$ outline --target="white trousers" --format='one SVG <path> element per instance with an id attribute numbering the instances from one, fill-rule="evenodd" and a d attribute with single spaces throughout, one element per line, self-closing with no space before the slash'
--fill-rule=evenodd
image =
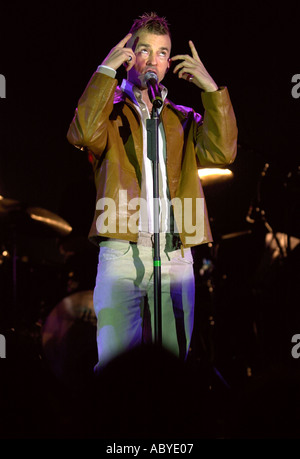
<path id="1" fill-rule="evenodd" d="M 110 239 L 100 243 L 99 261 L 93 300 L 95 312 L 97 317 L 97 342 L 99 362 L 95 368 L 100 368 L 113 358 L 142 343 L 144 300 L 147 295 L 151 320 L 152 339 L 154 339 L 154 287 L 153 264 L 153 248 L 124 241 Z M 169 252 L 165 251 L 164 239 L 160 247 L 161 266 L 162 346 L 184 360 L 187 355 L 191 341 L 194 319 L 195 286 L 192 254 L 190 249 L 176 250 Z"/>

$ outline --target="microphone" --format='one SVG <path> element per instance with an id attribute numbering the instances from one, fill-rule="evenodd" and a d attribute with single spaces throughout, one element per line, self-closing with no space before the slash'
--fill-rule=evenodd
<path id="1" fill-rule="evenodd" d="M 151 102 L 155 108 L 159 108 L 163 105 L 163 101 L 161 96 L 161 92 L 159 88 L 157 74 L 151 71 L 147 71 L 144 77 L 144 81 L 146 84 L 148 88 L 148 94 Z"/>

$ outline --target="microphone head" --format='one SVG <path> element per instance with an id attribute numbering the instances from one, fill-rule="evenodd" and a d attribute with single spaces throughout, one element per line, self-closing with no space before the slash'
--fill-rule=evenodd
<path id="1" fill-rule="evenodd" d="M 144 83 L 148 88 L 148 92 L 149 98 L 151 102 L 155 108 L 160 108 L 163 104 L 163 99 L 162 99 L 160 90 L 158 84 L 158 77 L 155 72 L 151 71 L 149 71 L 145 73 L 144 78 Z"/>
<path id="2" fill-rule="evenodd" d="M 158 78 L 155 72 L 151 71 L 149 71 L 145 73 L 144 78 L 144 82 L 147 84 L 148 81 L 152 79 L 154 79 L 157 83 L 158 79 Z"/>

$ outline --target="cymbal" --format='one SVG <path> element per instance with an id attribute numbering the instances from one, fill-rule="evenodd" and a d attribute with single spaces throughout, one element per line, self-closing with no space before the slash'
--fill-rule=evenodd
<path id="1" fill-rule="evenodd" d="M 4 198 L 3 196 L 0 196 L 0 217 L 8 215 L 9 213 L 18 211 L 22 210 L 23 206 L 22 205 L 19 201 L 11 199 Z"/>
<path id="2" fill-rule="evenodd" d="M 244 231 L 234 232 L 222 235 L 221 238 L 223 240 L 231 239 L 245 235 L 250 234 L 252 234 L 252 231 L 250 230 L 246 230 Z"/>
<path id="3" fill-rule="evenodd" d="M 13 199 L 7 199 L 0 195 L 0 218 L 4 219 L 7 224 L 14 224 L 17 229 L 24 230 L 34 233 L 40 234 L 44 234 L 43 230 L 53 232 L 62 236 L 65 236 L 71 233 L 72 227 L 64 219 L 52 212 L 42 208 L 28 206 L 24 203 Z"/>
<path id="4" fill-rule="evenodd" d="M 52 229 L 56 232 L 62 236 L 68 235 L 72 231 L 72 227 L 63 219 L 54 213 L 42 208 L 36 207 L 28 207 L 26 210 L 27 214 L 29 215 L 31 219 L 47 227 Z"/>

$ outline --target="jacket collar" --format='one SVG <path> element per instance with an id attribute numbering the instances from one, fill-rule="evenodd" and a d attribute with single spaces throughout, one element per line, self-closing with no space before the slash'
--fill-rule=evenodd
<path id="1" fill-rule="evenodd" d="M 140 102 L 142 97 L 142 93 L 140 89 L 136 86 L 132 84 L 129 80 L 125 79 L 124 78 L 121 84 L 121 85 L 116 88 L 114 99 L 114 103 L 117 103 L 125 101 L 127 96 L 130 98 L 135 105 L 139 105 Z M 160 85 L 161 92 L 162 96 L 162 99 L 165 101 L 168 91 L 166 87 L 161 84 Z"/>
<path id="2" fill-rule="evenodd" d="M 140 89 L 135 86 L 127 80 L 125 78 L 122 82 L 121 86 L 117 86 L 114 96 L 114 105 L 125 101 L 131 105 L 139 105 L 138 101 L 141 97 L 141 93 Z M 180 113 L 185 117 L 189 115 L 187 114 L 193 110 L 188 107 L 180 105 L 175 104 L 166 97 L 168 92 L 167 88 L 161 84 L 160 85 L 162 91 L 162 95 L 164 102 L 163 108 L 168 105 L 173 110 Z"/>

